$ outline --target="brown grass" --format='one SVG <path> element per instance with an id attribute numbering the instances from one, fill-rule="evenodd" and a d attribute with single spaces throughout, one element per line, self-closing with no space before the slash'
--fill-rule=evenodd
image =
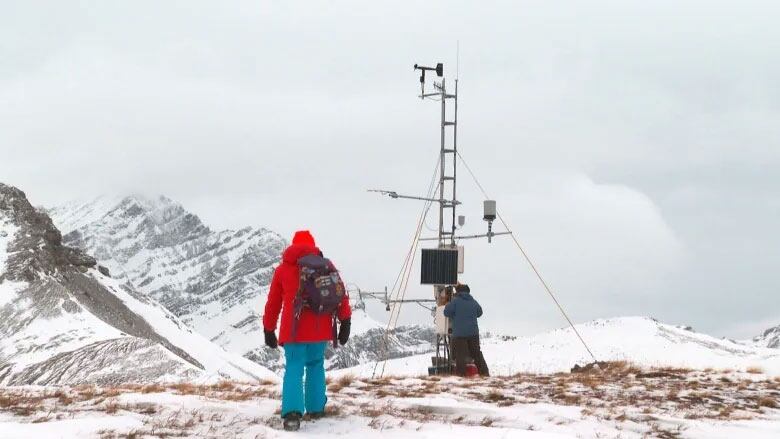
<path id="1" fill-rule="evenodd" d="M 251 392 L 241 391 L 234 391 L 236 392 L 231 392 L 221 395 L 220 398 L 221 399 L 229 401 L 246 401 L 252 398 L 253 396 Z"/>
<path id="2" fill-rule="evenodd" d="M 366 405 L 362 407 L 361 408 L 361 412 L 360 410 L 359 414 L 365 417 L 372 418 L 378 418 L 384 413 L 383 410 L 373 406 Z"/>
<path id="3" fill-rule="evenodd" d="M 40 410 L 43 410 L 43 401 L 48 398 L 52 397 L 51 395 L 30 393 L 26 392 L 18 393 L 13 392 L 6 395 L 0 395 L 0 409 L 11 411 L 14 415 L 21 416 L 30 416 Z"/>
<path id="4" fill-rule="evenodd" d="M 343 388 L 351 386 L 356 379 L 354 375 L 350 374 L 345 374 L 336 379 L 331 381 L 329 388 L 332 392 L 340 392 Z"/>
<path id="5" fill-rule="evenodd" d="M 182 382 L 183 383 L 177 383 L 170 386 L 171 389 L 175 390 L 178 394 L 183 395 L 203 394 L 203 389 L 194 385 L 190 383 L 186 383 Z"/>
<path id="6" fill-rule="evenodd" d="M 221 391 L 232 391 L 235 389 L 235 385 L 229 381 L 225 381 L 223 380 L 218 383 L 212 387 L 214 390 Z"/>
<path id="7" fill-rule="evenodd" d="M 759 407 L 776 408 L 778 408 L 778 401 L 771 397 L 759 397 L 756 402 Z"/>
<path id="8" fill-rule="evenodd" d="M 144 386 L 141 390 L 141 393 L 145 394 L 156 393 L 161 393 L 165 391 L 166 389 L 162 386 L 158 384 L 152 384 Z"/>
<path id="9" fill-rule="evenodd" d="M 746 372 L 750 374 L 762 374 L 764 373 L 764 369 L 760 367 L 756 366 L 751 366 L 746 369 Z"/>
<path id="10" fill-rule="evenodd" d="M 113 398 L 119 396 L 122 392 L 120 389 L 116 388 L 108 388 L 102 393 L 101 394 L 102 397 L 107 398 Z"/>
<path id="11" fill-rule="evenodd" d="M 152 403 L 137 403 L 126 405 L 122 407 L 125 410 L 145 415 L 152 415 L 157 413 L 158 409 L 156 405 Z"/>
<path id="12" fill-rule="evenodd" d="M 62 390 L 58 389 L 52 396 L 57 399 L 60 404 L 65 405 L 71 405 L 74 401 L 72 397 Z"/>
<path id="13" fill-rule="evenodd" d="M 351 374 L 346 374 L 341 376 L 337 379 L 336 383 L 341 385 L 343 387 L 347 387 L 352 385 L 352 384 L 355 380 L 355 376 Z"/>
<path id="14" fill-rule="evenodd" d="M 495 420 L 489 417 L 485 417 L 480 423 L 481 426 L 486 427 L 490 427 L 494 424 Z"/>
<path id="15" fill-rule="evenodd" d="M 104 409 L 105 413 L 110 414 L 115 414 L 119 410 L 119 406 L 118 402 L 114 399 L 112 399 L 107 401 L 104 407 Z"/>

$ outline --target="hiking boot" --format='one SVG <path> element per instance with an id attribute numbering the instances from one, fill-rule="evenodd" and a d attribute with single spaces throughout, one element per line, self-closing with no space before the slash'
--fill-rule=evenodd
<path id="1" fill-rule="evenodd" d="M 298 431 L 300 428 L 301 419 L 302 417 L 300 413 L 296 412 L 291 412 L 284 416 L 283 426 L 285 431 Z"/>

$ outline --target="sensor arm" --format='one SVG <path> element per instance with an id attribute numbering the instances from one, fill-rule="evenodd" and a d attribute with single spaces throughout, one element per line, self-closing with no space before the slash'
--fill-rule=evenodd
<path id="1" fill-rule="evenodd" d="M 368 190 L 368 192 L 373 192 L 388 196 L 395 199 L 408 199 L 426 201 L 435 202 L 452 205 L 459 205 L 462 203 L 458 201 L 453 202 L 449 200 L 444 199 L 421 197 L 415 196 L 401 195 L 394 191 L 380 190 Z"/>

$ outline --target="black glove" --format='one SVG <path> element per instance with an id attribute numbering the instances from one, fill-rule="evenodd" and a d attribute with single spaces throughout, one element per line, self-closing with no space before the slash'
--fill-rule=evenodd
<path id="1" fill-rule="evenodd" d="M 264 331 L 265 339 L 265 345 L 272 348 L 277 348 L 278 346 L 278 341 L 274 331 L 266 331 L 268 330 Z"/>
<path id="2" fill-rule="evenodd" d="M 350 335 L 351 323 L 351 319 L 345 319 L 340 322 L 340 327 L 338 335 L 338 340 L 341 345 L 346 345 L 348 341 Z"/>

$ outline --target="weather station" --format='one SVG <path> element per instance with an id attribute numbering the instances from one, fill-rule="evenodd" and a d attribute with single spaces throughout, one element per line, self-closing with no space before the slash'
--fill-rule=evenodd
<path id="1" fill-rule="evenodd" d="M 466 218 L 457 212 L 462 203 L 457 199 L 458 161 L 463 159 L 458 151 L 458 78 L 454 79 L 454 88 L 452 92 L 447 89 L 443 63 L 438 63 L 434 68 L 415 64 L 413 69 L 420 72 L 420 99 L 438 102 L 441 110 L 439 157 L 427 193 L 423 195 L 404 195 L 392 190 L 376 189 L 369 190 L 395 199 L 422 201 L 424 205 L 411 246 L 401 271 L 390 293 L 387 288 L 382 292 L 365 292 L 358 290 L 360 299 L 374 299 L 382 301 L 391 315 L 387 333 L 395 327 L 402 305 L 408 303 L 418 304 L 432 311 L 436 335 L 435 352 L 428 373 L 433 375 L 453 373 L 450 344 L 450 321 L 444 314 L 444 308 L 451 299 L 453 287 L 458 284 L 458 275 L 465 272 L 465 247 L 459 242 L 469 239 L 486 239 L 490 243 L 495 236 L 512 235 L 510 230 L 493 232 L 493 223 L 497 217 L 496 200 L 486 199 L 483 203 L 483 220 L 488 224 L 486 233 L 466 235 L 458 233 L 465 226 Z M 433 286 L 433 299 L 407 299 L 405 295 L 413 263 L 421 242 L 436 242 L 435 246 L 420 249 L 420 284 Z M 438 208 L 438 232 L 436 236 L 421 237 L 422 227 L 430 210 L 434 206 Z M 439 80 L 434 80 L 431 91 L 426 90 L 426 73 L 434 74 Z"/>

